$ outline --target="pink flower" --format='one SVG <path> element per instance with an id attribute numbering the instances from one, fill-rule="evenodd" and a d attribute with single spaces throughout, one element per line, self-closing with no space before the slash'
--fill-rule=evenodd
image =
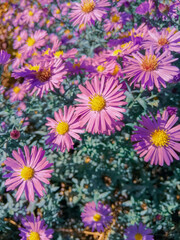
<path id="1" fill-rule="evenodd" d="M 24 97 L 26 93 L 26 89 L 24 84 L 16 84 L 11 90 L 10 88 L 10 93 L 9 93 L 10 95 L 10 99 L 8 99 L 12 102 L 17 101 L 21 101 Z"/>
<path id="2" fill-rule="evenodd" d="M 13 171 L 5 175 L 2 177 L 8 178 L 5 183 L 6 187 L 7 187 L 7 191 L 13 190 L 18 187 L 18 190 L 16 194 L 16 201 L 18 201 L 21 196 L 23 192 L 25 192 L 25 196 L 28 201 L 34 201 L 34 192 L 36 192 L 39 197 L 43 197 L 43 190 L 46 194 L 46 191 L 42 183 L 50 184 L 47 178 L 50 178 L 53 170 L 46 169 L 53 165 L 48 162 L 44 156 L 45 152 L 42 148 L 37 149 L 37 147 L 33 145 L 31 154 L 28 147 L 24 146 L 25 156 L 23 152 L 19 147 L 18 151 L 13 151 L 12 154 L 13 158 L 8 157 L 5 161 L 7 171 Z"/>
<path id="3" fill-rule="evenodd" d="M 79 89 L 81 90 L 82 94 L 77 94 L 78 98 L 75 100 L 81 103 L 76 106 L 76 112 L 80 117 L 80 125 L 82 126 L 86 125 L 86 130 L 91 133 L 106 134 L 114 130 L 116 124 L 118 123 L 115 122 L 123 119 L 122 111 L 123 112 L 127 111 L 120 106 L 128 104 L 123 101 L 126 97 L 124 94 L 124 89 L 122 89 L 122 84 L 112 78 L 105 80 L 105 77 L 102 77 L 100 81 L 97 76 L 90 82 L 86 80 L 86 88 L 79 84 Z"/>
<path id="4" fill-rule="evenodd" d="M 14 130 L 10 132 L 10 137 L 15 140 L 19 138 L 20 136 L 20 132 L 18 130 Z"/>
<path id="5" fill-rule="evenodd" d="M 142 117 L 142 121 L 139 121 L 142 126 L 143 127 L 135 126 L 137 129 L 132 136 L 131 140 L 136 143 L 134 144 L 134 148 L 140 156 L 140 157 L 144 157 L 144 161 L 146 162 L 150 161 L 151 165 L 156 164 L 154 165 L 160 164 L 158 165 L 163 166 L 164 162 L 169 165 L 173 162 L 173 158 L 179 161 L 179 157 L 176 152 L 180 152 L 180 143 L 178 143 L 180 140 L 180 125 L 173 127 L 178 120 L 178 118 L 175 114 L 170 117 L 166 109 L 161 116 L 159 112 L 157 114 L 157 121 L 151 113 L 152 121 L 147 115 Z"/>
<path id="6" fill-rule="evenodd" d="M 68 151 L 73 148 L 74 142 L 73 144 L 72 138 L 74 138 L 80 141 L 81 141 L 79 134 L 84 132 L 79 125 L 78 117 L 75 113 L 75 108 L 71 106 L 70 106 L 68 110 L 67 106 L 64 106 L 64 115 L 61 109 L 59 109 L 58 113 L 56 112 L 55 111 L 54 116 L 55 120 L 50 118 L 47 118 L 48 122 L 47 121 L 46 125 L 49 126 L 50 133 L 48 134 L 49 138 L 46 140 L 46 144 L 49 144 L 52 148 L 53 151 L 55 148 L 60 149 L 63 153 L 67 147 Z"/>
<path id="7" fill-rule="evenodd" d="M 109 8 L 110 4 L 107 0 L 81 0 L 81 3 L 74 3 L 74 5 L 72 7 L 72 11 L 70 14 L 70 18 L 73 23 L 74 27 L 76 25 L 86 24 L 85 25 L 88 23 L 90 25 L 95 23 L 95 20 L 101 21 L 105 14 L 107 14 L 108 6 Z"/>

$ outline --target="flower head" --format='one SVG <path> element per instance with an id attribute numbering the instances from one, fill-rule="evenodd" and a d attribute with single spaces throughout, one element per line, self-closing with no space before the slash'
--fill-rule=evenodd
<path id="1" fill-rule="evenodd" d="M 15 140 L 19 138 L 20 136 L 20 132 L 18 130 L 14 130 L 10 132 L 10 137 Z"/>
<path id="2" fill-rule="evenodd" d="M 88 132 L 101 134 L 107 134 L 107 132 L 114 130 L 114 126 L 116 125 L 116 121 L 122 120 L 123 116 L 122 112 L 127 111 L 120 106 L 128 104 L 123 101 L 126 97 L 124 94 L 124 89 L 122 89 L 122 84 L 112 78 L 106 80 L 103 76 L 100 81 L 96 76 L 91 82 L 87 81 L 86 84 L 86 88 L 81 85 L 79 87 L 82 93 L 76 95 L 79 97 L 75 100 L 79 102 L 76 108 L 76 112 L 80 117 L 80 123 L 82 126 L 86 125 L 86 129 Z"/>
<path id="3" fill-rule="evenodd" d="M 152 234 L 152 230 L 151 229 L 147 229 L 146 226 L 141 223 L 138 225 L 136 224 L 128 227 L 125 231 L 125 234 L 128 240 L 154 240 L 154 238 Z"/>
<path id="4" fill-rule="evenodd" d="M 1 50 L 0 51 L 0 64 L 4 64 L 3 65 L 7 63 L 11 55 L 6 52 L 7 51 Z"/>
<path id="5" fill-rule="evenodd" d="M 25 156 L 23 152 L 19 147 L 18 151 L 13 151 L 12 154 L 13 158 L 8 157 L 5 161 L 6 169 L 13 172 L 11 172 L 3 176 L 7 178 L 8 178 L 5 183 L 6 187 L 7 187 L 7 191 L 12 190 L 13 190 L 18 187 L 19 187 L 16 194 L 16 201 L 18 201 L 21 196 L 23 192 L 25 192 L 25 196 L 27 200 L 32 201 L 34 201 L 34 192 L 36 192 L 39 197 L 40 197 L 44 196 L 43 191 L 46 192 L 44 187 L 43 186 L 42 182 L 48 184 L 50 182 L 46 179 L 51 177 L 51 173 L 54 171 L 49 169 L 46 169 L 53 165 L 49 163 L 44 156 L 45 152 L 42 148 L 37 149 L 36 145 L 32 147 L 31 154 L 28 147 L 24 145 L 24 148 Z"/>
<path id="6" fill-rule="evenodd" d="M 137 130 L 135 130 L 133 136 L 132 134 L 131 140 L 136 143 L 134 144 L 134 148 L 140 156 L 140 157 L 144 157 L 144 161 L 150 161 L 151 165 L 156 164 L 154 165 L 160 164 L 158 165 L 163 166 L 164 162 L 168 165 L 173 162 L 173 158 L 179 161 L 179 157 L 176 152 L 180 152 L 180 143 L 178 143 L 180 140 L 180 125 L 173 127 L 176 122 L 177 122 L 178 118 L 175 114 L 169 117 L 168 111 L 166 109 L 161 116 L 159 112 L 157 114 L 157 119 L 156 121 L 152 114 L 152 121 L 147 115 L 142 117 L 142 121 L 139 121 L 142 127 L 136 126 Z"/>
<path id="7" fill-rule="evenodd" d="M 26 219 L 22 219 L 22 223 L 23 227 L 18 229 L 20 230 L 20 232 L 19 236 L 21 237 L 21 240 L 47 240 L 52 239 L 53 229 L 47 229 L 47 225 L 45 225 L 45 221 L 40 219 L 40 216 L 35 217 L 32 213 L 30 216 L 26 216 Z"/>
<path id="8" fill-rule="evenodd" d="M 70 14 L 71 21 L 73 22 L 73 25 L 79 25 L 84 24 L 86 25 L 88 23 L 90 25 L 95 22 L 95 20 L 101 21 L 103 16 L 107 13 L 107 8 L 108 6 L 109 8 L 110 4 L 107 0 L 99 0 L 101 1 L 95 0 L 81 0 L 81 3 L 74 3 L 73 8 L 72 6 L 72 11 Z"/>
<path id="9" fill-rule="evenodd" d="M 95 228 L 98 232 L 103 232 L 106 227 L 111 223 L 113 218 L 111 215 L 111 210 L 109 206 L 108 205 L 104 205 L 100 202 L 98 202 L 97 207 L 95 203 L 96 202 L 90 202 L 86 204 L 84 210 L 81 215 L 82 220 L 84 224 L 84 225 L 90 227 L 94 232 Z"/>
<path id="10" fill-rule="evenodd" d="M 64 152 L 66 148 L 68 151 L 73 148 L 74 142 L 73 144 L 72 138 L 74 138 L 80 141 L 81 139 L 79 135 L 79 133 L 83 133 L 84 132 L 79 125 L 78 117 L 75 113 L 75 108 L 71 106 L 70 105 L 69 110 L 65 105 L 64 108 L 64 115 L 61 109 L 59 109 L 58 113 L 56 112 L 55 111 L 54 116 L 55 120 L 50 118 L 47 118 L 48 122 L 47 121 L 46 125 L 49 126 L 50 133 L 48 134 L 49 138 L 46 140 L 46 144 L 49 144 L 52 148 L 53 151 L 55 148 L 59 149 L 63 152 Z"/>

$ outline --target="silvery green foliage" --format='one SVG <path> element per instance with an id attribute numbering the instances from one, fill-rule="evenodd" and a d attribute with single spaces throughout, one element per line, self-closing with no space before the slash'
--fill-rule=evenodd
<path id="1" fill-rule="evenodd" d="M 18 239 L 18 225 L 21 217 L 31 212 L 42 215 L 48 226 L 55 230 L 54 239 L 58 240 L 79 239 L 83 236 L 84 227 L 81 221 L 80 215 L 85 203 L 92 201 L 101 201 L 111 206 L 115 217 L 115 223 L 112 227 L 109 239 L 122 240 L 124 229 L 131 224 L 142 222 L 152 229 L 156 240 L 164 239 L 169 240 L 178 239 L 180 230 L 180 216 L 179 212 L 180 194 L 180 162 L 176 161 L 169 166 L 151 166 L 136 155 L 133 149 L 130 139 L 134 127 L 141 116 L 151 112 L 156 114 L 157 110 L 163 111 L 165 107 L 170 106 L 179 107 L 180 84 L 171 84 L 159 93 L 155 90 L 148 92 L 141 89 L 134 89 L 128 86 L 126 93 L 128 103 L 124 121 L 125 126 L 119 133 L 118 131 L 110 136 L 100 135 L 83 134 L 81 143 L 75 142 L 74 150 L 63 153 L 59 151 L 52 152 L 45 144 L 47 129 L 45 125 L 47 117 L 53 117 L 54 112 L 66 105 L 71 105 L 77 103 L 73 100 L 80 89 L 72 81 L 77 80 L 81 83 L 86 81 L 87 77 L 83 75 L 66 77 L 63 83 L 65 94 L 61 94 L 58 90 L 51 92 L 40 100 L 35 96 L 25 98 L 26 110 L 20 118 L 16 114 L 17 103 L 11 103 L 0 95 L 0 123 L 5 122 L 5 127 L 0 129 L 0 161 L 1 165 L 0 198 L 0 236 L 4 239 Z M 13 150 L 26 145 L 31 146 L 36 145 L 45 149 L 47 159 L 54 164 L 54 172 L 52 176 L 50 186 L 46 186 L 47 194 L 41 199 L 35 198 L 35 203 L 28 203 L 23 196 L 17 203 L 15 199 L 15 191 L 6 192 L 3 177 L 3 163 L 7 156 L 11 156 Z M 74 46 L 79 50 L 78 57 L 85 55 L 92 57 L 94 49 L 100 46 L 107 47 L 100 22 L 96 24 L 81 34 Z M 154 21 L 152 16 L 146 16 L 146 21 L 158 28 L 168 27 L 170 19 L 160 22 Z M 131 29 L 136 22 L 139 26 L 143 18 L 135 14 L 132 22 L 127 23 L 125 30 Z M 14 141 L 10 137 L 10 131 L 17 128 L 21 133 L 20 139 Z M 135 1 L 128 10 L 134 11 L 142 1 Z M 20 123 L 21 119 L 27 117 L 30 124 L 26 126 Z M 72 25 L 65 19 L 67 29 L 73 29 Z M 179 27 L 178 23 L 171 19 L 172 23 Z M 64 50 L 70 49 L 71 45 L 66 45 Z M 59 37 L 64 33 L 60 30 Z M 50 34 L 54 29 L 48 29 Z M 73 233 L 67 231 L 73 229 Z M 125 10 L 123 5 L 121 11 Z"/>

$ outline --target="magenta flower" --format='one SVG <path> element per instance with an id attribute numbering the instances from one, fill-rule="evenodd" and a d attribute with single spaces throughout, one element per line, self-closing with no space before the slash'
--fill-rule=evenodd
<path id="1" fill-rule="evenodd" d="M 124 94 L 125 91 L 122 88 L 122 84 L 119 84 L 119 82 L 114 80 L 114 77 L 107 80 L 102 76 L 101 82 L 96 76 L 91 82 L 86 81 L 86 88 L 79 84 L 79 89 L 81 90 L 82 94 L 77 94 L 78 98 L 77 101 L 81 103 L 76 106 L 76 112 L 80 118 L 80 125 L 82 126 L 86 125 L 86 130 L 92 133 L 105 134 L 113 129 L 115 124 L 116 126 L 116 121 L 121 120 L 123 117 L 122 112 L 127 111 L 120 106 L 128 104 L 123 101 L 126 97 Z"/>
<path id="2" fill-rule="evenodd" d="M 19 228 L 20 232 L 19 236 L 21 237 L 21 240 L 48 240 L 53 238 L 53 229 L 47 229 L 47 225 L 45 225 L 45 221 L 40 219 L 40 216 L 35 217 L 32 213 L 29 217 L 27 214 L 26 219 L 21 219 L 23 227 L 21 229 L 21 227 Z"/>
<path id="3" fill-rule="evenodd" d="M 5 183 L 6 187 L 7 187 L 7 191 L 13 190 L 18 187 L 16 195 L 16 201 L 18 201 L 21 196 L 23 192 L 25 192 L 25 196 L 28 201 L 34 201 L 34 192 L 36 192 L 39 197 L 43 197 L 43 190 L 46 194 L 46 191 L 42 183 L 50 184 L 47 178 L 51 178 L 52 169 L 46 169 L 53 165 L 48 162 L 44 156 L 45 152 L 42 148 L 37 149 L 36 145 L 32 147 L 31 154 L 28 147 L 24 146 L 25 156 L 22 151 L 19 147 L 18 151 L 13 151 L 12 154 L 13 158 L 8 157 L 5 161 L 6 166 L 6 170 L 13 171 L 5 175 L 2 177 L 8 178 Z"/>
<path id="4" fill-rule="evenodd" d="M 49 138 L 46 140 L 46 144 L 49 144 L 52 148 L 53 151 L 55 148 L 59 149 L 63 152 L 64 152 L 66 148 L 68 151 L 73 148 L 74 142 L 73 144 L 72 138 L 74 138 L 80 141 L 81 141 L 79 134 L 84 132 L 79 125 L 78 117 L 75 113 L 75 108 L 71 106 L 70 106 L 68 110 L 67 106 L 64 106 L 64 115 L 61 109 L 59 109 L 58 113 L 56 112 L 55 111 L 54 116 L 55 120 L 50 118 L 47 118 L 48 122 L 47 121 L 46 125 L 49 126 L 50 133 L 48 134 Z"/>
<path id="5" fill-rule="evenodd" d="M 152 230 L 147 228 L 146 226 L 141 223 L 138 225 L 136 224 L 128 227 L 125 231 L 125 234 L 128 240 L 154 240 L 154 238 L 152 234 Z"/>
<path id="6" fill-rule="evenodd" d="M 164 162 L 169 165 L 173 162 L 173 158 L 179 161 L 179 157 L 176 152 L 180 152 L 180 143 L 178 143 L 180 140 L 180 125 L 173 127 L 176 122 L 177 122 L 178 118 L 175 114 L 170 117 L 166 109 L 161 116 L 159 112 L 157 114 L 157 121 L 151 113 L 152 120 L 147 115 L 142 117 L 142 121 L 139 121 L 142 127 L 136 126 L 134 127 L 138 129 L 134 131 L 131 140 L 136 143 L 133 145 L 135 149 L 140 156 L 140 157 L 144 157 L 144 161 L 147 162 L 149 161 L 152 166 L 153 164 L 163 166 Z"/>
<path id="7" fill-rule="evenodd" d="M 82 222 L 83 220 L 84 225 L 90 227 L 94 232 L 95 228 L 98 232 L 103 232 L 106 227 L 111 223 L 113 218 L 111 215 L 111 210 L 109 206 L 108 205 L 104 205 L 100 202 L 98 202 L 97 207 L 95 203 L 96 202 L 90 202 L 85 204 L 84 210 L 81 214 Z"/>
<path id="8" fill-rule="evenodd" d="M 136 9 L 136 13 L 140 15 L 146 15 L 147 13 L 151 13 L 152 11 L 153 9 L 154 11 L 154 2 L 151 0 L 147 0 L 149 1 L 146 1 L 140 4 Z"/>
<path id="9" fill-rule="evenodd" d="M 159 92 L 161 90 L 160 86 L 166 87 L 166 82 L 170 82 L 170 81 L 174 76 L 178 74 L 179 70 L 177 67 L 171 65 L 171 63 L 177 60 L 178 59 L 173 59 L 173 56 L 167 51 L 161 54 L 155 55 L 153 50 L 151 47 L 148 51 L 147 49 L 146 52 L 145 56 L 140 53 L 141 52 L 132 53 L 133 58 L 131 57 L 125 56 L 125 58 L 129 61 L 125 62 L 124 61 L 125 66 L 124 73 L 126 73 L 127 78 L 132 80 L 130 85 L 135 84 L 142 82 L 141 83 L 142 88 L 145 89 L 146 87 L 150 90 L 154 89 L 154 84 L 157 88 Z"/>
<path id="10" fill-rule="evenodd" d="M 11 55 L 6 52 L 7 51 L 1 50 L 0 51 L 0 64 L 4 64 L 3 65 L 7 63 Z"/>
<path id="11" fill-rule="evenodd" d="M 148 31 L 148 35 L 145 37 L 143 45 L 145 48 L 149 48 L 152 45 L 156 52 L 159 52 L 160 49 L 166 50 L 167 49 L 170 51 L 176 52 L 180 53 L 180 31 L 176 32 L 176 30 L 174 27 L 171 31 L 167 31 L 167 29 L 164 29 L 160 32 L 159 32 L 155 29 Z"/>
<path id="12" fill-rule="evenodd" d="M 101 21 L 105 14 L 107 14 L 108 6 L 109 8 L 110 4 L 107 0 L 81 0 L 81 3 L 74 3 L 72 7 L 72 11 L 70 14 L 70 18 L 72 23 L 73 21 L 73 25 L 90 24 L 88 25 L 94 24 L 96 20 Z"/>
<path id="13" fill-rule="evenodd" d="M 23 25 L 27 24 L 29 26 L 27 27 L 34 28 L 34 23 L 38 23 L 42 14 L 42 10 L 39 10 L 37 6 L 35 5 L 36 4 L 32 5 L 32 7 L 25 8 L 23 12 L 22 19 Z"/>
<path id="14" fill-rule="evenodd" d="M 167 106 L 169 107 L 167 107 L 167 111 L 169 115 L 170 116 L 171 116 L 175 114 L 177 114 L 178 108 L 174 107 Z"/>
<path id="15" fill-rule="evenodd" d="M 42 97 L 45 92 L 47 94 L 49 90 L 54 91 L 54 88 L 59 88 L 61 83 L 63 80 L 65 76 L 66 72 L 64 63 L 63 63 L 61 58 L 57 59 L 53 58 L 49 59 L 43 59 L 39 60 L 39 64 L 35 66 L 30 66 L 28 70 L 27 68 L 18 69 L 11 75 L 16 78 L 22 77 L 26 78 L 24 83 L 26 86 L 26 90 L 31 92 L 30 95 L 33 95 L 36 91 L 36 95 Z"/>
<path id="16" fill-rule="evenodd" d="M 10 132 L 10 137 L 15 140 L 19 138 L 20 136 L 20 132 L 18 130 L 14 130 Z"/>

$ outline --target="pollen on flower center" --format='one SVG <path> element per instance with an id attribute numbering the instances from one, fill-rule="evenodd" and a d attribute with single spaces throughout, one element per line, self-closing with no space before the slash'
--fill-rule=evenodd
<path id="1" fill-rule="evenodd" d="M 35 232 L 31 232 L 29 238 L 28 236 L 27 240 L 40 240 L 40 237 L 39 233 Z"/>
<path id="2" fill-rule="evenodd" d="M 21 89 L 17 86 L 13 88 L 13 90 L 17 95 L 19 93 Z"/>
<path id="3" fill-rule="evenodd" d="M 41 70 L 39 70 L 36 74 L 36 76 L 39 81 L 43 83 L 47 81 L 48 81 L 51 76 L 51 70 L 49 69 L 45 69 L 45 68 Z"/>
<path id="4" fill-rule="evenodd" d="M 143 238 L 142 234 L 138 233 L 135 235 L 135 240 L 142 240 Z"/>
<path id="5" fill-rule="evenodd" d="M 93 220 L 97 222 L 101 220 L 101 215 L 97 213 L 93 216 Z"/>
<path id="6" fill-rule="evenodd" d="M 28 14 L 30 15 L 28 16 L 33 16 L 35 14 L 31 11 L 30 10 Z"/>
<path id="7" fill-rule="evenodd" d="M 169 141 L 169 136 L 164 130 L 156 129 L 151 135 L 151 141 L 154 145 L 158 147 L 161 146 L 159 147 L 167 146 Z"/>
<path id="8" fill-rule="evenodd" d="M 100 64 L 97 68 L 98 73 L 99 72 L 103 72 L 105 69 L 106 68 L 101 65 Z"/>
<path id="9" fill-rule="evenodd" d="M 33 46 L 35 43 L 35 39 L 30 37 L 28 37 L 27 42 L 28 47 L 29 46 Z"/>
<path id="10" fill-rule="evenodd" d="M 118 22 L 120 18 L 120 17 L 115 14 L 115 15 L 112 16 L 111 21 L 114 22 Z"/>
<path id="11" fill-rule="evenodd" d="M 122 52 L 122 50 L 120 49 L 118 49 L 113 52 L 113 56 L 117 56 L 118 54 Z"/>
<path id="12" fill-rule="evenodd" d="M 151 56 L 153 55 L 148 56 L 150 57 L 146 56 L 144 57 L 141 64 L 143 70 L 148 71 L 156 70 L 158 66 L 158 62 L 156 57 L 155 55 Z"/>
<path id="13" fill-rule="evenodd" d="M 60 122 L 59 122 L 56 128 L 57 133 L 61 135 L 63 135 L 69 131 L 69 127 L 68 123 L 62 121 Z"/>
<path id="14" fill-rule="evenodd" d="M 95 4 L 93 0 L 84 0 L 82 5 L 81 6 L 83 12 L 88 13 L 93 11 L 95 7 Z"/>
<path id="15" fill-rule="evenodd" d="M 96 95 L 92 98 L 88 98 L 90 99 L 89 103 L 92 111 L 100 111 L 106 106 L 106 102 L 104 98 L 103 97 L 99 95 Z"/>
<path id="16" fill-rule="evenodd" d="M 80 68 L 80 63 L 74 63 L 73 66 L 74 70 L 76 68 Z"/>
<path id="17" fill-rule="evenodd" d="M 32 178 L 34 175 L 34 170 L 30 167 L 24 166 L 22 170 L 21 171 L 21 176 L 24 180 L 28 180 Z"/>
<path id="18" fill-rule="evenodd" d="M 161 38 L 158 40 L 158 44 L 162 46 L 163 46 L 169 43 L 167 39 L 165 38 Z"/>
<path id="19" fill-rule="evenodd" d="M 17 37 L 17 41 L 21 41 L 22 37 L 21 39 L 21 36 L 18 35 Z"/>
<path id="20" fill-rule="evenodd" d="M 113 72 L 112 75 L 115 76 L 119 71 L 119 66 L 117 65 L 116 64 Z"/>

